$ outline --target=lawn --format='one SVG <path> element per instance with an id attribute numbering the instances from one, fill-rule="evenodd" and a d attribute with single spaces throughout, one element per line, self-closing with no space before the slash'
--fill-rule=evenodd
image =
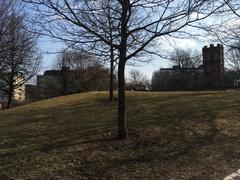
<path id="1" fill-rule="evenodd" d="M 94 92 L 71 95 L 42 101 L 0 112 L 0 179 L 177 179 L 221 179 L 240 168 L 240 92 L 230 91 L 220 92 L 131 92 L 127 92 L 127 124 L 130 137 L 126 140 L 116 140 L 116 122 L 117 102 L 107 102 L 107 92 Z"/>

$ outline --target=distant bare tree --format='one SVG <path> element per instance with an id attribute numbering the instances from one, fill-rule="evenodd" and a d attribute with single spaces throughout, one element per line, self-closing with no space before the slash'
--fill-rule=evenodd
<path id="1" fill-rule="evenodd" d="M 144 77 L 144 74 L 138 70 L 131 70 L 129 74 L 129 79 L 127 85 L 127 87 L 126 88 L 130 90 L 147 90 L 147 87 L 148 89 L 150 85 L 149 81 L 145 75 Z"/>
<path id="2" fill-rule="evenodd" d="M 151 82 L 151 86 L 153 91 L 166 90 L 162 87 L 165 87 L 165 84 L 167 84 L 169 80 L 169 73 L 165 72 L 166 73 L 161 72 L 161 68 L 158 70 L 154 71 L 152 77 Z"/>
<path id="3" fill-rule="evenodd" d="M 106 85 L 108 85 L 108 80 L 106 83 L 106 73 L 107 71 L 105 67 L 90 54 L 90 55 L 86 53 L 82 53 L 74 50 L 68 50 L 58 56 L 55 63 L 53 65 L 54 68 L 58 70 L 62 71 L 61 76 L 62 76 L 59 80 L 61 81 L 62 87 L 61 93 L 58 92 L 58 95 L 63 95 L 69 93 L 66 89 L 71 89 L 70 93 L 92 90 L 106 90 Z"/>
<path id="4" fill-rule="evenodd" d="M 59 70 L 60 70 L 65 67 L 66 67 L 73 70 L 80 69 L 85 69 L 91 66 L 93 66 L 98 63 L 100 63 L 95 58 L 95 57 L 90 54 L 84 53 L 85 52 L 81 52 L 74 50 L 69 50 L 59 54 L 59 55 L 53 65 L 53 68 Z"/>
<path id="5" fill-rule="evenodd" d="M 186 50 L 182 49 L 175 49 L 170 56 L 171 56 L 170 58 L 173 64 L 173 65 L 177 66 L 182 69 L 191 68 L 196 68 L 202 63 L 201 58 L 201 54 L 196 52 L 193 52 L 189 49 Z"/>
<path id="6" fill-rule="evenodd" d="M 189 49 L 185 50 L 186 49 L 174 49 L 170 55 L 169 59 L 170 59 L 174 67 L 173 68 L 173 72 L 169 71 L 161 71 L 161 69 L 158 70 L 153 73 L 152 80 L 152 89 L 155 90 L 179 90 L 188 89 L 189 83 L 189 82 L 193 81 L 197 84 L 197 78 L 193 80 L 190 80 L 194 78 L 198 72 L 197 72 L 196 68 L 198 68 L 202 63 L 201 55 L 195 51 L 194 52 Z"/>
<path id="7" fill-rule="evenodd" d="M 175 49 L 172 53 L 170 58 L 173 64 L 179 68 L 181 74 L 179 75 L 181 76 L 179 80 L 180 81 L 182 82 L 182 87 L 186 89 L 187 83 L 188 82 L 190 77 L 189 78 L 188 68 L 198 68 L 199 66 L 202 62 L 201 58 L 201 54 L 196 52 L 193 52 L 189 49 L 186 50 L 182 49 Z"/>

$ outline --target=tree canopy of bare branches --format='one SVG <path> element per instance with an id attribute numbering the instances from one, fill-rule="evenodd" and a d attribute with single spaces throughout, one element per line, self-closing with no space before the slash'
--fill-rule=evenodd
<path id="1" fill-rule="evenodd" d="M 106 81 L 107 77 L 108 70 L 98 61 L 91 55 L 74 50 L 68 50 L 58 56 L 56 60 L 53 65 L 53 68 L 60 71 L 61 78 L 56 79 L 59 81 L 55 84 L 61 84 L 60 89 L 57 85 L 54 89 L 54 83 L 50 82 L 49 84 L 53 84 L 52 88 L 55 92 L 54 96 L 86 91 L 93 90 L 107 90 L 106 86 L 108 86 L 108 81 Z"/>
<path id="2" fill-rule="evenodd" d="M 137 70 L 131 70 L 129 73 L 129 78 L 127 84 L 127 89 L 129 90 L 133 90 L 142 91 L 149 90 L 150 88 L 150 83 L 148 79 L 141 71 Z"/>
<path id="3" fill-rule="evenodd" d="M 24 15 L 20 14 L 17 8 L 20 8 L 14 3 L 16 2 L 8 3 L 11 1 L 3 1 L 3 4 L 6 9 L 1 9 L 3 16 L 1 16 L 1 32 L 0 39 L 1 43 L 0 48 L 0 60 L 1 80 L 0 89 L 7 95 L 8 99 L 8 108 L 10 107 L 15 90 L 19 88 L 34 76 L 38 71 L 40 67 L 40 56 L 37 51 L 36 44 L 36 36 L 27 30 L 27 26 L 24 22 Z"/>
<path id="4" fill-rule="evenodd" d="M 78 38 L 78 43 L 86 49 L 93 46 L 96 48 L 103 44 L 108 47 L 112 47 L 116 53 L 118 58 L 118 138 L 127 138 L 125 103 L 125 69 L 126 63 L 142 56 L 142 53 L 151 52 L 152 44 L 156 41 L 161 40 L 161 37 L 173 35 L 177 36 L 185 31 L 185 29 L 190 25 L 207 18 L 212 14 L 218 11 L 226 2 L 217 0 L 213 1 L 199 0 L 200 1 L 192 0 L 151 0 L 147 1 L 139 0 L 85 0 L 81 1 L 75 0 L 24 0 L 24 1 L 35 5 L 34 7 L 38 15 L 36 21 L 44 27 L 45 32 L 55 38 L 67 40 L 74 45 L 77 42 L 73 40 Z M 112 31 L 110 36 L 108 24 L 109 17 L 104 15 L 110 11 L 111 12 L 110 19 L 112 21 L 111 26 Z"/>
<path id="5" fill-rule="evenodd" d="M 196 52 L 192 52 L 190 49 L 184 50 L 186 49 L 176 49 L 171 53 L 171 57 L 170 58 L 173 64 L 173 65 L 177 66 L 182 69 L 191 68 L 197 68 L 201 63 L 201 54 Z"/>
<path id="6" fill-rule="evenodd" d="M 232 46 L 234 47 L 229 48 L 228 52 L 227 53 L 227 61 L 230 68 L 232 70 L 238 74 L 239 76 L 240 74 L 240 42 L 236 43 Z"/>

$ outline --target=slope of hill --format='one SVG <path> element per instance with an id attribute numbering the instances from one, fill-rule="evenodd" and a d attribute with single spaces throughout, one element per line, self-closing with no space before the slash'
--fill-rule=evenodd
<path id="1" fill-rule="evenodd" d="M 158 93 L 128 92 L 127 97 L 127 121 L 129 132 L 129 139 L 121 141 L 115 140 L 117 103 L 107 101 L 107 92 L 91 92 L 55 98 L 34 103 L 0 112 L 0 179 L 97 179 L 101 178 L 110 179 L 186 179 L 220 179 L 240 168 L 240 92 L 188 92 Z"/>

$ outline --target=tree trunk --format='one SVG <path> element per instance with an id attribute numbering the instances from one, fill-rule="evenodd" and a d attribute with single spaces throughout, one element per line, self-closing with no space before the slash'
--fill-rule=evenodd
<path id="1" fill-rule="evenodd" d="M 67 85 L 66 78 L 65 73 L 66 75 L 66 71 L 63 67 L 62 69 L 62 73 L 61 71 L 62 75 L 62 91 L 61 95 L 66 95 L 67 93 Z"/>
<path id="2" fill-rule="evenodd" d="M 111 58 L 110 62 L 111 60 L 110 65 L 110 75 L 109 79 L 110 77 L 109 92 L 109 101 L 113 101 L 114 100 L 113 87 L 113 83 L 114 79 L 113 81 L 114 75 L 114 53 L 112 47 L 111 50 Z"/>
<path id="3" fill-rule="evenodd" d="M 9 109 L 11 105 L 12 101 L 12 96 L 11 94 L 8 98 L 7 107 L 7 109 Z"/>
<path id="4" fill-rule="evenodd" d="M 8 96 L 7 109 L 9 109 L 11 107 L 13 95 L 13 87 L 12 82 L 9 86 Z"/>
<path id="5" fill-rule="evenodd" d="M 125 105 L 125 70 L 125 63 L 120 61 L 118 68 L 118 133 L 117 138 L 119 139 L 123 139 L 127 138 L 126 118 Z"/>
<path id="6" fill-rule="evenodd" d="M 130 4 L 129 0 L 122 1 L 121 27 L 121 42 L 119 51 L 120 53 L 119 57 L 118 74 L 118 134 L 117 138 L 119 139 L 123 139 L 127 138 L 126 118 L 125 105 L 125 66 L 127 59 L 127 42 L 128 38 L 127 29 L 128 19 L 127 17 L 129 8 L 129 4 Z"/>

